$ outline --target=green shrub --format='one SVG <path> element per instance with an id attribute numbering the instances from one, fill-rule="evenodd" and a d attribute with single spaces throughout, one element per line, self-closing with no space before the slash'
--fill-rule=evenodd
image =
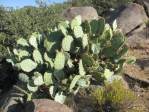
<path id="1" fill-rule="evenodd" d="M 70 6 L 66 5 L 68 4 L 55 4 L 45 7 L 37 7 L 27 6 L 22 8 L 16 9 L 7 8 L 0 6 L 0 43 L 2 47 L 6 49 L 8 45 L 9 46 L 16 45 L 12 42 L 14 42 L 14 40 L 18 39 L 21 37 L 26 38 L 24 39 L 29 38 L 29 35 L 31 35 L 33 31 L 34 32 L 40 32 L 40 33 L 45 35 L 47 34 L 49 29 L 47 28 L 51 28 L 55 26 L 59 21 L 63 20 L 63 17 L 61 15 L 64 9 L 65 9 Z M 3 54 L 3 53 L 1 53 L 3 58 L 8 56 L 4 55 Z M 8 53 L 7 50 L 3 50 L 5 51 L 0 51 L 1 52 L 4 52 Z M 5 43 L 2 42 L 5 41 Z"/>
<path id="2" fill-rule="evenodd" d="M 124 5 L 134 1 L 135 0 L 70 0 L 72 1 L 72 5 L 75 6 L 93 6 L 97 11 L 100 16 L 104 16 L 106 12 L 110 10 L 110 8 L 115 8 L 113 9 L 120 7 L 122 5 Z"/>
<path id="3" fill-rule="evenodd" d="M 109 24 L 105 24 L 104 19 L 94 20 L 90 22 L 82 22 L 80 16 L 78 16 L 71 21 L 72 22 L 64 21 L 60 22 L 56 28 L 50 30 L 49 35 L 45 36 L 38 33 L 33 33 L 29 39 L 25 39 L 21 38 L 17 41 L 17 45 L 10 53 L 10 59 L 7 59 L 8 62 L 11 62 L 14 67 L 18 69 L 20 73 L 18 78 L 22 81 L 27 84 L 27 87 L 29 91 L 28 98 L 31 99 L 32 93 L 36 93 L 38 91 L 42 91 L 47 92 L 47 88 L 49 91 L 50 97 L 59 102 L 64 103 L 67 96 L 76 94 L 80 88 L 85 88 L 89 86 L 91 77 L 95 78 L 97 82 L 100 83 L 98 79 L 102 82 L 107 81 L 111 81 L 118 77 L 117 74 L 122 70 L 123 66 L 127 59 L 124 56 L 128 49 L 125 43 L 125 39 L 123 35 L 117 28 L 116 20 L 113 24 L 112 29 Z"/>
<path id="4" fill-rule="evenodd" d="M 135 95 L 132 91 L 125 88 L 124 85 L 121 80 L 115 80 L 111 83 L 106 83 L 104 87 L 103 88 L 99 88 L 95 90 L 92 94 L 92 95 L 95 99 L 96 102 L 97 100 L 98 110 L 100 112 L 106 112 L 108 111 L 113 112 L 117 112 L 126 111 L 127 110 L 129 112 L 131 111 L 132 108 L 133 110 L 133 104 L 137 97 Z M 127 109 L 129 108 L 127 107 L 131 107 L 131 109 Z M 129 110 L 131 110 L 129 111 L 128 110 Z"/>
<path id="5" fill-rule="evenodd" d="M 110 8 L 114 8 L 113 9 L 120 7 L 122 5 L 124 5 L 134 1 L 135 0 L 92 0 L 93 7 L 97 10 L 98 14 L 103 15 L 105 15 L 103 14 L 110 10 Z"/>

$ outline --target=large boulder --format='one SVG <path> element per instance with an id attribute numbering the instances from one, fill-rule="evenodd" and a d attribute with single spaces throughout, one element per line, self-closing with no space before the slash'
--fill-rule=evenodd
<path id="1" fill-rule="evenodd" d="M 145 45 L 146 47 L 149 43 L 149 28 L 147 27 L 143 29 L 142 30 L 137 32 L 133 32 L 129 35 L 128 36 L 127 42 L 126 42 L 129 47 L 132 48 L 141 48 L 139 47 L 144 48 L 145 48 Z"/>
<path id="2" fill-rule="evenodd" d="M 11 90 L 4 94 L 2 96 L 0 99 L 0 108 L 2 111 L 3 112 L 22 112 L 22 105 L 19 104 L 19 100 L 24 96 L 24 92 L 23 94 L 18 88 L 18 86 L 14 85 L 16 86 L 13 86 Z"/>
<path id="3" fill-rule="evenodd" d="M 19 104 L 19 102 L 25 95 L 22 90 L 23 90 L 24 86 L 24 83 L 22 83 L 18 81 L 15 86 L 14 84 L 13 87 L 8 91 L 3 94 L 0 98 L 0 109 L 4 111 L 1 112 L 22 112 L 23 109 L 21 104 Z M 7 83 L 8 82 L 4 83 L 7 84 Z"/>
<path id="4" fill-rule="evenodd" d="M 135 0 L 134 2 L 139 4 L 143 6 L 146 12 L 146 13 L 148 16 L 149 18 L 149 0 Z"/>
<path id="5" fill-rule="evenodd" d="M 128 56 L 133 56 L 137 58 L 135 59 L 137 59 L 135 64 L 131 65 L 129 65 L 125 66 L 124 71 L 126 72 L 124 73 L 128 75 L 128 76 L 141 82 L 143 82 L 149 85 L 149 37 L 148 39 L 149 35 L 149 28 L 144 28 L 142 31 L 138 32 L 132 33 L 127 40 L 127 44 L 129 48 Z"/>
<path id="6" fill-rule="evenodd" d="M 147 14 L 149 17 L 149 1 L 148 0 L 144 0 L 144 6 Z"/>
<path id="7" fill-rule="evenodd" d="M 109 23 L 110 22 L 112 23 L 115 19 L 117 20 L 118 28 L 120 28 L 123 32 L 124 34 L 128 34 L 137 29 L 138 28 L 140 28 L 142 31 L 142 29 L 145 25 L 145 22 L 148 21 L 148 18 L 144 10 L 143 6 L 140 5 L 135 3 L 132 3 L 126 6 L 122 7 L 121 7 L 113 12 L 110 17 L 109 19 Z"/>
<path id="8" fill-rule="evenodd" d="M 25 107 L 25 111 L 23 112 L 72 112 L 74 111 L 66 106 L 67 105 L 60 104 L 54 101 L 46 99 L 36 99 L 32 100 L 32 102 L 28 102 Z"/>
<path id="9" fill-rule="evenodd" d="M 65 10 L 63 14 L 64 18 L 70 21 L 76 16 L 79 15 L 81 15 L 83 21 L 88 20 L 89 21 L 94 19 L 98 19 L 98 15 L 96 10 L 92 7 L 71 7 L 73 8 L 69 8 Z"/>

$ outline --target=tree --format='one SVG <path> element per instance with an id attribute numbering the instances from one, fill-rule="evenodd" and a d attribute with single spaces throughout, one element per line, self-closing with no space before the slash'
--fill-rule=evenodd
<path id="1" fill-rule="evenodd" d="M 47 1 L 45 0 L 37 0 L 35 1 L 38 6 L 41 7 L 46 7 L 47 5 Z"/>

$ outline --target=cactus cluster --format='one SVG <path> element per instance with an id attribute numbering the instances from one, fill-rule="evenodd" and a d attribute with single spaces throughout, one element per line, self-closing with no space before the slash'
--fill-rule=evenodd
<path id="1" fill-rule="evenodd" d="M 30 93 L 34 93 L 44 87 L 48 88 L 50 96 L 56 101 L 61 102 L 59 103 L 64 103 L 68 95 L 72 94 L 76 94 L 80 88 L 88 87 L 90 84 L 90 80 L 94 78 L 97 82 L 99 78 L 105 80 L 112 80 L 112 76 L 120 71 L 127 59 L 124 56 L 128 49 L 125 44 L 125 40 L 124 35 L 117 29 L 116 20 L 113 24 L 112 29 L 109 24 L 105 24 L 105 20 L 102 18 L 98 20 L 93 20 L 90 22 L 86 21 L 82 22 L 80 16 L 76 16 L 71 22 L 65 21 L 60 22 L 56 28 L 49 31 L 49 35 L 44 36 L 38 33 L 33 33 L 29 39 L 20 38 L 17 42 L 17 47 L 10 51 L 10 58 L 6 60 L 11 63 L 14 67 L 18 69 L 20 73 L 18 78 L 25 83 L 27 88 Z"/>

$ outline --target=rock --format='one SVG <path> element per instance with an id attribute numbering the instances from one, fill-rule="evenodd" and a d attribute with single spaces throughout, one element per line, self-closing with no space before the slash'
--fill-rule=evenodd
<path id="1" fill-rule="evenodd" d="M 18 86 L 14 86 L 9 92 L 2 97 L 2 99 L 0 99 L 0 110 L 2 110 L 2 112 L 72 112 L 74 111 L 66 106 L 67 105 L 60 104 L 51 100 L 45 99 L 35 99 L 30 102 L 26 102 L 26 103 L 20 99 L 23 99 L 24 97 L 24 93 L 21 92 L 18 88 Z M 23 85 L 20 85 L 21 89 Z M 23 102 L 20 102 L 21 101 Z"/>
<path id="2" fill-rule="evenodd" d="M 138 83 L 139 81 L 145 83 L 149 85 L 149 75 L 142 70 L 139 66 L 135 65 L 127 65 L 125 68 L 125 74 L 127 74 L 130 78 L 135 79 Z"/>
<path id="3" fill-rule="evenodd" d="M 133 56 L 137 58 L 135 59 L 137 59 L 135 64 L 133 65 L 126 65 L 124 69 L 125 73 L 126 74 L 130 77 L 139 81 L 142 82 L 148 83 L 149 86 L 149 39 L 149 35 L 147 35 L 148 31 L 148 28 L 144 28 L 146 29 L 141 30 L 143 31 L 132 33 L 127 40 L 127 44 L 129 47 L 128 57 L 129 56 Z"/>
<path id="4" fill-rule="evenodd" d="M 63 15 L 65 19 L 69 20 L 70 21 L 75 17 L 78 15 L 81 15 L 83 21 L 88 20 L 89 21 L 94 19 L 98 19 L 98 15 L 96 10 L 92 7 L 74 7 L 70 8 L 64 11 Z"/>
<path id="5" fill-rule="evenodd" d="M 21 109 L 22 111 L 22 107 L 19 103 L 19 100 L 22 99 L 23 95 L 24 97 L 24 92 L 23 94 L 20 90 L 19 91 L 16 87 L 15 85 L 11 90 L 4 94 L 0 100 L 0 107 L 3 111 L 1 112 L 22 112 Z"/>
<path id="6" fill-rule="evenodd" d="M 60 104 L 54 101 L 46 99 L 36 99 L 32 100 L 32 102 L 28 102 L 25 107 L 25 111 L 23 112 L 72 112 L 74 111 L 66 106 L 67 105 Z"/>
<path id="7" fill-rule="evenodd" d="M 147 0 L 142 1 L 144 2 L 144 6 L 147 14 L 149 18 L 149 1 Z"/>
<path id="8" fill-rule="evenodd" d="M 117 20 L 118 28 L 120 28 L 123 32 L 124 34 L 128 34 L 133 31 L 139 28 L 142 28 L 138 31 L 141 31 L 142 29 L 145 25 L 144 26 L 145 22 L 149 19 L 148 18 L 145 12 L 143 7 L 141 5 L 134 3 L 132 3 L 126 6 L 121 7 L 113 12 L 108 20 L 111 24 L 115 19 Z"/>
<path id="9" fill-rule="evenodd" d="M 124 88 L 126 89 L 130 89 L 130 87 L 128 81 L 126 79 L 124 73 L 121 80 Z"/>
<path id="10" fill-rule="evenodd" d="M 101 86 L 97 85 L 99 86 L 93 85 L 92 85 L 87 89 L 80 89 L 76 96 L 75 97 L 75 102 L 77 106 L 78 110 L 78 112 L 97 112 L 97 108 L 96 107 L 95 102 L 91 94 L 93 90 L 97 88 L 101 88 Z"/>
<path id="11" fill-rule="evenodd" d="M 149 0 L 135 0 L 134 2 L 139 4 L 143 6 L 145 10 L 148 17 L 149 17 Z"/>
<path id="12" fill-rule="evenodd" d="M 143 29 L 142 30 L 137 32 L 132 32 L 129 36 L 128 34 L 127 42 L 126 42 L 129 47 L 132 48 L 145 48 L 149 46 L 147 46 L 149 42 L 149 28 L 147 27 Z"/>

